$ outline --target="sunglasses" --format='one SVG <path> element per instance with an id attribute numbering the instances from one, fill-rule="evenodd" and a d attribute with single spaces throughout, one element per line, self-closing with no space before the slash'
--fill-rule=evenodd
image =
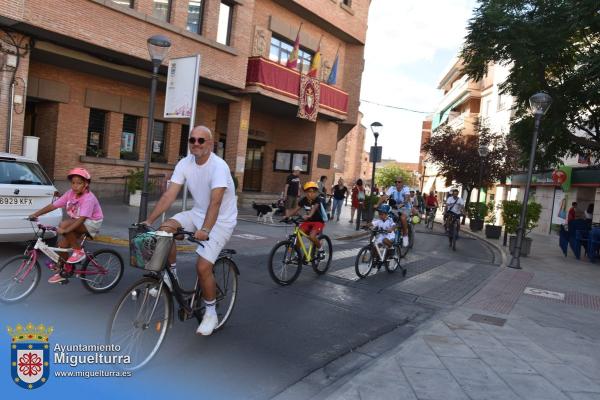
<path id="1" fill-rule="evenodd" d="M 399 180 L 401 181 L 396 181 L 396 183 L 403 183 L 403 181 Z"/>
<path id="2" fill-rule="evenodd" d="M 195 144 L 197 142 L 199 144 L 203 144 L 208 140 L 204 138 L 199 138 L 191 137 L 188 139 L 188 143 L 191 144 Z"/>

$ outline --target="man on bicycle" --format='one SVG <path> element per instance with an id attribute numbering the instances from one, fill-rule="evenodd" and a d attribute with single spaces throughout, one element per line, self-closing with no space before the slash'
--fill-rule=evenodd
<path id="1" fill-rule="evenodd" d="M 458 196 L 459 190 L 454 188 L 451 193 L 453 194 L 447 199 L 446 203 L 446 207 L 444 217 L 446 229 L 447 231 L 449 227 L 449 222 L 453 219 L 449 217 L 460 218 L 464 210 L 465 203 L 463 199 Z M 459 228 L 460 230 L 460 223 Z"/>
<path id="2" fill-rule="evenodd" d="M 436 212 L 438 207 L 439 207 L 437 198 L 435 195 L 433 190 L 432 189 L 427 197 L 427 198 L 425 202 L 426 213 L 428 214 L 431 212 L 435 213 Z"/>
<path id="3" fill-rule="evenodd" d="M 159 229 L 174 234 L 179 228 L 195 232 L 194 238 L 205 242 L 195 250 L 198 255 L 196 269 L 206 308 L 201 324 L 197 328 L 196 333 L 206 336 L 210 335 L 218 324 L 218 318 L 215 307 L 216 303 L 216 285 L 213 273 L 213 265 L 232 234 L 237 222 L 237 207 L 234 184 L 229 167 L 224 160 L 213 154 L 214 142 L 211 131 L 206 126 L 197 126 L 191 131 L 189 142 L 190 154 L 178 162 L 171 178 L 171 183 L 156 205 L 149 217 L 141 223 L 150 225 L 164 212 L 166 212 L 175 200 L 183 185 L 187 182 L 189 190 L 194 200 L 193 209 L 178 213 L 163 223 Z M 176 247 L 174 243 L 168 258 L 171 267 L 175 267 L 176 257 Z"/>
<path id="4" fill-rule="evenodd" d="M 402 239 L 404 248 L 409 246 L 407 217 L 410 217 L 411 212 L 410 197 L 410 189 L 405 185 L 401 176 L 397 176 L 395 183 L 395 186 L 390 187 L 384 195 L 382 196 L 377 204 L 377 207 L 388 200 L 391 207 L 399 209 L 399 214 L 402 227 Z"/>
<path id="5" fill-rule="evenodd" d="M 325 226 L 325 217 L 323 214 L 325 211 L 325 202 L 322 196 L 319 196 L 319 188 L 317 183 L 309 180 L 303 187 L 306 196 L 301 199 L 296 207 L 286 211 L 286 218 L 297 214 L 302 207 L 306 210 L 306 214 L 303 218 L 305 222 L 301 223 L 299 227 L 303 232 L 309 235 L 309 238 L 316 248 L 319 249 L 319 256 L 322 254 L 321 243 L 318 239 L 319 234 L 322 232 Z"/>

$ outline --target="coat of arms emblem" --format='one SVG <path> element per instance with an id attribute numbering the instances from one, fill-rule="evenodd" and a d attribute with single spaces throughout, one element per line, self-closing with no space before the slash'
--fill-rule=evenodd
<path id="1" fill-rule="evenodd" d="M 19 386 L 26 389 L 35 389 L 47 382 L 49 375 L 49 371 L 50 357 L 48 337 L 53 333 L 53 327 L 47 327 L 42 324 L 35 326 L 30 322 L 24 327 L 18 323 L 15 328 L 9 327 L 6 329 L 11 337 L 11 373 L 13 381 Z"/>

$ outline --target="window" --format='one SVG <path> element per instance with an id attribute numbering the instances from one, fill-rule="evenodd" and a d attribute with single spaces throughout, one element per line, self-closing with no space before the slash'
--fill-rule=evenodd
<path id="1" fill-rule="evenodd" d="M 13 161 L 12 159 L 4 159 L 0 161 L 0 184 L 36 185 L 52 185 L 52 183 L 43 171 L 39 165 L 32 162 Z"/>
<path id="2" fill-rule="evenodd" d="M 171 0 L 153 0 L 153 17 L 154 17 L 162 21 L 168 22 L 170 18 Z"/>
<path id="3" fill-rule="evenodd" d="M 200 35 L 202 34 L 203 10 L 203 4 L 204 4 L 202 0 L 190 0 L 188 4 L 188 13 L 186 29 L 191 32 L 196 33 Z"/>
<path id="4" fill-rule="evenodd" d="M 167 161 L 165 153 L 166 145 L 166 123 L 161 121 L 154 121 L 153 130 L 153 139 L 151 161 L 156 162 L 161 162 L 165 163 Z"/>
<path id="5" fill-rule="evenodd" d="M 293 44 L 272 36 L 271 42 L 269 58 L 281 64 L 286 65 L 290 55 L 293 50 Z M 299 57 L 297 70 L 303 73 L 308 73 L 312 59 L 312 54 L 299 48 L 298 59 Z"/>
<path id="6" fill-rule="evenodd" d="M 131 8 L 134 8 L 134 0 L 112 0 L 112 2 L 119 5 L 124 6 Z"/>
<path id="7" fill-rule="evenodd" d="M 107 112 L 97 109 L 92 108 L 90 110 L 88 126 L 88 133 L 86 151 L 87 156 L 104 157 L 104 140 L 106 125 Z"/>
<path id="8" fill-rule="evenodd" d="M 292 168 L 296 166 L 300 167 L 302 172 L 309 173 L 310 152 L 293 151 L 276 151 L 275 153 L 274 170 L 277 171 L 292 172 Z"/>
<path id="9" fill-rule="evenodd" d="M 134 160 L 138 160 L 138 155 L 136 151 L 135 152 L 136 139 L 138 128 L 138 122 L 139 118 L 135 116 L 129 115 L 124 115 L 123 122 L 121 139 L 120 154 L 120 159 Z"/>
<path id="10" fill-rule="evenodd" d="M 227 45 L 230 45 L 232 22 L 233 10 L 233 6 L 227 2 L 221 1 L 219 13 L 217 35 L 217 42 Z"/>

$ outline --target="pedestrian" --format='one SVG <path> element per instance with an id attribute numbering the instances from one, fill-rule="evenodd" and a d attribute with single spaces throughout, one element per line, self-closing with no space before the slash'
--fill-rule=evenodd
<path id="1" fill-rule="evenodd" d="M 327 193 L 327 189 L 326 187 L 327 177 L 325 176 L 321 176 L 319 182 L 317 183 L 318 187 L 319 193 L 323 198 L 325 198 Z"/>
<path id="2" fill-rule="evenodd" d="M 300 177 L 299 177 L 301 169 L 299 166 L 294 166 L 292 174 L 288 175 L 284 189 L 284 196 L 285 208 L 286 210 L 295 209 L 297 206 L 298 199 L 300 187 Z"/>
<path id="3" fill-rule="evenodd" d="M 425 208 L 425 203 L 424 198 L 421 192 L 420 191 L 416 191 L 416 198 L 417 206 L 419 210 L 419 214 L 422 215 L 424 214 Z"/>
<path id="4" fill-rule="evenodd" d="M 362 179 L 358 179 L 355 185 L 352 189 L 351 200 L 351 217 L 349 221 L 351 223 L 353 223 L 354 217 L 356 210 L 359 210 L 358 213 L 362 211 L 358 208 L 362 209 L 366 196 L 365 189 Z M 357 217 L 358 219 L 358 214 Z"/>
<path id="5" fill-rule="evenodd" d="M 338 183 L 332 187 L 333 200 L 332 215 L 332 220 L 337 213 L 336 221 L 339 221 L 341 213 L 342 202 L 347 198 L 348 190 L 344 184 L 344 180 L 341 178 L 339 178 Z"/>
<path id="6" fill-rule="evenodd" d="M 572 205 L 573 206 L 569 209 L 567 219 L 567 223 L 568 223 L 575 219 L 575 217 L 577 206 L 578 205 L 577 202 L 573 202 Z"/>

